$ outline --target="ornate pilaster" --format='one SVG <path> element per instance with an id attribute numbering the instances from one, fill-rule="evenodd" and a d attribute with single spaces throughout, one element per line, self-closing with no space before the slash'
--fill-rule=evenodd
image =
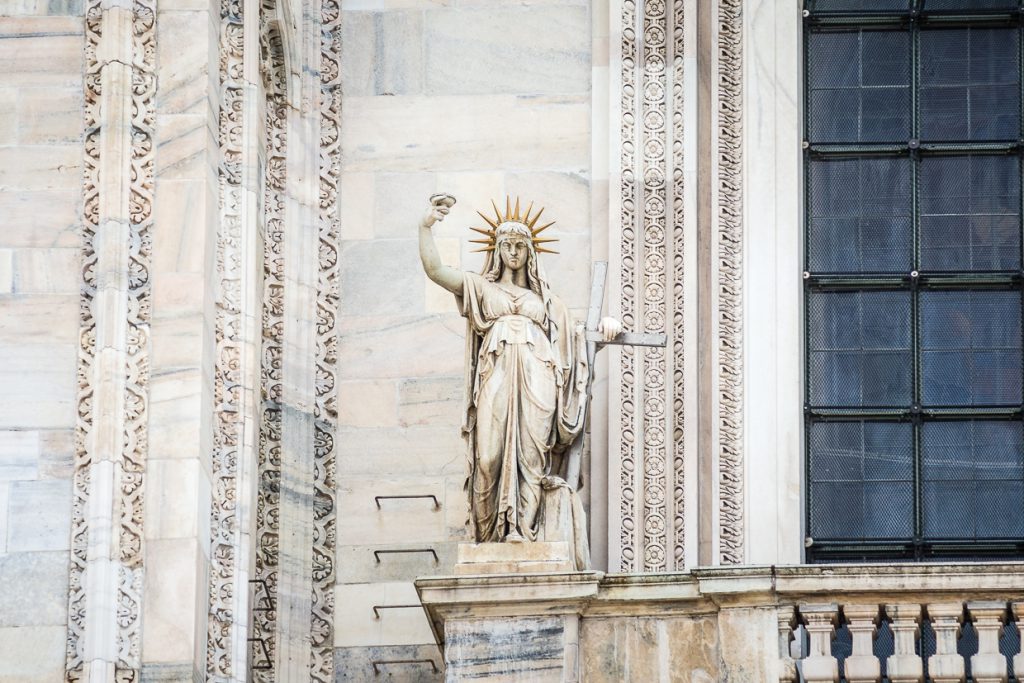
<path id="1" fill-rule="evenodd" d="M 284 312 L 284 208 L 287 105 L 280 95 L 268 98 L 266 114 L 266 154 L 264 184 L 264 277 L 262 311 L 263 334 L 260 373 L 261 408 L 259 422 L 259 469 L 257 499 L 256 565 L 255 578 L 259 581 L 254 592 L 252 674 L 255 681 L 272 681 L 272 669 L 260 668 L 274 661 L 276 613 L 273 608 L 277 599 L 281 460 L 281 429 L 283 384 L 282 367 Z"/>
<path id="2" fill-rule="evenodd" d="M 313 544 L 312 657 L 309 680 L 325 683 L 333 683 L 334 638 L 334 569 L 336 538 L 335 474 L 336 470 L 337 396 L 336 382 L 337 334 L 336 324 L 339 290 L 339 232 L 338 193 L 340 173 L 341 84 L 340 25 L 340 0 L 321 0 L 321 20 L 319 180 L 318 272 L 316 296 L 315 382 L 313 501 Z"/>
<path id="3" fill-rule="evenodd" d="M 244 3 L 240 0 L 221 0 L 220 13 L 218 142 L 220 163 L 218 171 L 220 217 L 216 250 L 216 284 L 213 427 L 210 573 L 206 660 L 207 674 L 214 680 L 244 680 L 244 672 L 236 671 L 241 660 L 234 651 L 232 632 L 236 618 L 235 599 L 242 587 L 238 585 L 238 472 L 243 453 L 243 328 L 244 232 L 251 229 L 246 223 L 243 179 L 246 119 L 244 72 Z"/>
<path id="4" fill-rule="evenodd" d="M 684 223 L 684 0 L 669 2 L 624 0 L 621 4 L 620 100 L 618 163 L 619 169 L 618 218 L 622 225 L 618 237 L 620 292 L 619 311 L 626 329 L 669 334 L 668 348 L 622 349 L 619 362 L 618 477 L 618 568 L 622 571 L 668 571 L 685 565 L 684 436 L 685 344 L 685 289 L 686 239 Z"/>
<path id="5" fill-rule="evenodd" d="M 83 263 L 78 374 L 79 382 L 70 566 L 66 680 L 138 681 L 140 674 L 141 597 L 143 582 L 143 497 L 147 442 L 148 370 L 151 300 L 150 276 L 155 103 L 155 2 L 147 0 L 113 6 L 93 0 L 86 4 Z"/>
<path id="6" fill-rule="evenodd" d="M 742 564 L 744 559 L 743 370 L 742 291 L 743 287 L 742 120 L 742 0 L 718 0 L 716 28 L 717 37 L 712 90 L 714 101 L 713 141 L 714 151 L 712 202 L 714 257 L 712 261 L 714 287 L 713 314 L 715 343 L 713 349 L 715 384 L 714 398 L 718 501 L 718 544 L 716 561 L 725 564 Z"/>

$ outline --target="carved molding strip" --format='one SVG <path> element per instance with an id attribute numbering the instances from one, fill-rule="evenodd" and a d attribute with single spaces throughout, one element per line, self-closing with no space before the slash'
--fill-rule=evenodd
<path id="1" fill-rule="evenodd" d="M 78 373 L 79 380 L 69 582 L 66 681 L 83 680 L 86 648 L 90 654 L 91 676 L 107 680 L 139 681 L 141 667 L 140 636 L 143 577 L 143 493 L 148 440 L 147 428 L 151 302 L 150 272 L 155 140 L 155 3 L 151 0 L 136 0 L 130 7 L 106 6 L 97 0 L 89 0 L 85 12 L 83 255 Z"/>
<path id="2" fill-rule="evenodd" d="M 740 564 L 744 562 L 744 481 L 743 475 L 742 425 L 742 257 L 743 241 L 741 176 L 742 144 L 742 0 L 718 0 L 716 84 L 717 144 L 718 176 L 716 180 L 717 204 L 717 330 L 718 415 L 719 561 L 723 564 Z"/>
<path id="3" fill-rule="evenodd" d="M 620 571 L 664 572 L 684 565 L 683 436 L 683 274 L 684 265 L 683 186 L 683 0 L 623 1 L 621 53 L 620 182 L 620 310 L 625 328 L 668 333 L 671 342 L 667 349 L 648 348 L 640 351 L 625 346 L 621 351 L 619 509 Z"/>
<path id="4" fill-rule="evenodd" d="M 628 330 L 636 329 L 636 242 L 637 220 L 636 209 L 638 193 L 636 178 L 637 59 L 638 51 L 636 5 L 635 0 L 622 0 L 621 72 L 620 165 L 621 170 L 620 191 L 621 195 L 620 214 L 621 231 L 620 240 L 620 269 L 621 291 L 620 310 L 623 326 Z M 620 499 L 619 512 L 620 572 L 637 572 L 636 470 L 637 462 L 635 418 L 636 412 L 636 377 L 637 353 L 633 346 L 623 346 L 620 356 L 620 466 Z"/>
<path id="5" fill-rule="evenodd" d="M 260 422 L 257 503 L 256 578 L 261 581 L 254 595 L 253 627 L 251 655 L 253 680 L 259 683 L 273 681 L 274 669 L 256 668 L 276 661 L 275 625 L 278 578 L 282 408 L 283 384 L 282 364 L 284 321 L 284 223 L 286 182 L 287 123 L 288 108 L 281 94 L 268 98 L 266 113 L 266 162 L 263 193 L 265 234 L 263 263 L 264 275 L 262 310 L 262 341 L 260 375 L 261 407 Z M 259 641 L 266 645 L 265 653 Z"/>
<path id="6" fill-rule="evenodd" d="M 245 125 L 243 43 L 243 21 L 244 3 L 240 0 L 221 0 L 220 7 L 219 81 L 220 97 L 218 130 L 219 154 L 219 220 L 216 253 L 216 275 L 213 450 L 211 458 L 212 480 L 210 523 L 211 537 L 206 658 L 206 675 L 217 680 L 244 680 L 244 672 L 234 670 L 239 659 L 233 636 L 236 618 L 236 597 L 244 587 L 238 585 L 238 464 L 242 457 L 243 401 L 243 318 L 242 314 L 243 250 L 244 211 L 243 164 Z"/>
<path id="7" fill-rule="evenodd" d="M 643 51 L 641 121 L 642 177 L 643 184 L 642 217 L 643 230 L 641 287 L 643 316 L 641 326 L 646 333 L 666 333 L 666 247 L 668 240 L 666 228 L 667 183 L 666 168 L 668 108 L 667 89 L 668 20 L 666 2 L 656 0 L 643 3 Z M 644 535 L 643 572 L 667 571 L 666 483 L 670 476 L 666 471 L 666 352 L 660 348 L 645 348 L 642 353 L 643 381 L 641 397 L 644 487 L 643 501 Z"/>
<path id="8" fill-rule="evenodd" d="M 684 359 L 685 348 L 684 309 L 687 294 L 684 285 L 685 244 L 684 223 L 684 153 L 683 143 L 684 127 L 684 10 L 685 0 L 673 0 L 672 41 L 672 124 L 671 161 L 672 185 L 670 210 L 672 231 L 671 298 L 672 330 L 671 336 L 672 360 L 672 470 L 674 474 L 673 487 L 673 550 L 674 568 L 678 570 L 685 566 L 685 526 L 684 501 L 685 487 L 684 408 L 685 404 Z"/>
<path id="9" fill-rule="evenodd" d="M 314 512 L 313 548 L 312 653 L 310 679 L 322 683 L 334 682 L 334 595 L 336 531 L 336 470 L 337 394 L 336 385 L 337 337 L 336 322 L 339 292 L 339 228 L 338 199 L 341 165 L 340 131 L 341 123 L 341 13 L 340 0 L 321 0 L 320 129 L 320 165 L 319 244 L 316 304 L 316 396 L 314 418 Z"/>

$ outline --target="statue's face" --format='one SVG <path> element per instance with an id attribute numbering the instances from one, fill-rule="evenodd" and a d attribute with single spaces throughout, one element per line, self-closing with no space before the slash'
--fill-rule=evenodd
<path id="1" fill-rule="evenodd" d="M 529 248 L 526 238 L 518 237 L 510 237 L 500 241 L 498 248 L 500 257 L 504 266 L 514 271 L 518 270 L 526 265 L 529 253 Z"/>

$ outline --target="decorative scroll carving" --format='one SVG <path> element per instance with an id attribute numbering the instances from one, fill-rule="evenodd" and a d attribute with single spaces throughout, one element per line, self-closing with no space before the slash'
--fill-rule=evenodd
<path id="1" fill-rule="evenodd" d="M 140 669 L 141 600 L 143 581 L 143 496 L 148 437 L 147 425 L 149 372 L 148 359 L 151 310 L 150 267 L 155 135 L 155 7 L 152 0 L 138 0 L 131 6 L 132 38 L 130 46 L 110 46 L 112 58 L 100 59 L 105 13 L 128 9 L 106 8 L 97 0 L 89 0 L 85 13 L 86 36 L 84 93 L 83 262 L 78 373 L 79 380 L 69 585 L 66 679 L 73 682 L 83 678 L 85 638 L 103 639 L 100 629 L 85 633 L 88 610 L 99 607 L 89 599 L 103 593 L 115 595 L 110 615 L 90 615 L 90 620 L 107 618 L 117 622 L 105 625 L 117 642 L 98 642 L 97 652 L 110 653 L 116 681 L 138 681 Z M 112 484 L 115 525 L 107 531 L 99 522 L 90 529 L 89 499 L 94 486 L 101 490 Z M 114 548 L 106 574 L 97 569 L 86 586 L 89 541 Z M 124 329 L 124 338 L 102 338 L 102 346 L 107 361 L 115 360 L 116 367 L 102 367 L 97 350 L 103 330 Z M 107 176 L 113 172 L 129 179 L 124 196 L 108 197 L 121 188 Z M 105 400 L 119 392 L 121 397 L 95 413 L 94 404 L 102 385 Z M 123 91 L 131 99 L 120 107 L 103 107 L 104 96 L 112 100 Z M 120 151 L 129 148 L 128 167 L 118 168 Z M 97 249 L 100 243 L 122 250 L 112 256 Z M 117 273 L 116 292 L 110 274 L 123 262 L 128 270 Z M 127 206 L 127 216 L 103 207 Z"/>
<path id="2" fill-rule="evenodd" d="M 235 597 L 237 589 L 237 478 L 242 438 L 242 298 L 242 243 L 244 190 L 242 186 L 244 117 L 243 50 L 243 3 L 239 0 L 222 0 L 220 7 L 221 42 L 219 47 L 220 83 L 219 131 L 220 163 L 218 171 L 220 194 L 220 220 L 216 253 L 217 283 L 215 325 L 213 451 L 211 461 L 213 482 L 210 521 L 211 540 L 206 674 L 213 678 L 239 678 L 245 674 L 232 670 L 233 651 L 232 632 L 235 621 Z"/>
<path id="3" fill-rule="evenodd" d="M 719 559 L 722 564 L 739 564 L 744 561 L 743 502 L 742 402 L 742 245 L 743 240 L 741 178 L 742 38 L 742 0 L 720 0 L 718 5 L 717 100 L 717 156 L 719 167 L 717 182 L 717 213 L 718 223 L 717 246 L 718 303 L 717 320 L 717 372 L 719 379 L 718 411 L 719 471 Z"/>
<path id="4" fill-rule="evenodd" d="M 685 564 L 685 505 L 684 418 L 685 383 L 684 378 L 684 306 L 686 299 L 684 283 L 685 244 L 683 199 L 684 195 L 684 154 L 683 150 L 684 116 L 684 0 L 673 0 L 671 108 L 672 130 L 671 165 L 672 180 L 671 203 L 672 247 L 672 294 L 670 311 L 672 315 L 672 445 L 674 549 L 673 554 L 675 569 L 682 569 Z"/>
<path id="5" fill-rule="evenodd" d="M 69 587 L 69 603 L 66 664 L 68 680 L 78 680 L 82 673 L 86 601 L 85 588 L 82 581 L 87 562 L 88 542 L 87 513 L 92 459 L 88 446 L 93 420 L 93 381 L 96 345 L 96 320 L 93 314 L 96 291 L 97 258 L 95 240 L 100 216 L 99 177 L 100 128 L 99 124 L 101 85 L 100 67 L 96 53 L 102 28 L 102 11 L 99 1 L 88 2 L 85 15 L 84 138 L 82 283 L 80 305 L 80 329 L 78 367 L 78 385 Z"/>
<path id="6" fill-rule="evenodd" d="M 649 347 L 639 354 L 631 349 L 621 350 L 620 433 L 620 571 L 664 571 L 684 565 L 683 436 L 683 271 L 684 267 L 683 184 L 683 1 L 638 3 L 628 0 L 622 3 L 620 159 L 621 227 L 621 309 L 624 327 L 670 335 L 670 351 Z M 638 535 L 638 516 L 642 516 L 642 536 Z"/>
<path id="7" fill-rule="evenodd" d="M 281 95 L 268 98 L 266 113 L 266 164 L 263 189 L 265 233 L 263 266 L 264 274 L 262 313 L 263 332 L 260 375 L 262 402 L 260 421 L 257 505 L 256 578 L 264 581 L 267 589 L 264 604 L 255 606 L 270 609 L 253 611 L 253 644 L 252 661 L 260 661 L 266 656 L 259 641 L 266 644 L 271 663 L 276 659 L 275 625 L 278 577 L 278 542 L 280 499 L 282 404 L 283 390 L 282 357 L 284 322 L 284 257 L 283 253 L 286 180 L 287 107 Z M 254 669 L 251 673 L 255 682 L 273 681 L 273 669 Z"/>
<path id="8" fill-rule="evenodd" d="M 333 637 L 333 595 L 336 528 L 335 488 L 336 452 L 334 439 L 337 431 L 336 378 L 337 341 L 336 320 L 339 291 L 339 237 L 338 194 L 340 175 L 341 90 L 340 85 L 340 0 L 321 0 L 321 43 L 319 261 L 316 301 L 316 395 L 314 419 L 314 517 L 313 543 L 312 655 L 310 679 L 322 683 L 333 683 Z"/>
<path id="9" fill-rule="evenodd" d="M 636 329 L 636 260 L 635 245 L 637 220 L 636 209 L 638 191 L 636 183 L 636 77 L 638 46 L 636 28 L 636 0 L 622 0 L 621 87 L 620 157 L 621 171 L 621 238 L 620 243 L 621 319 L 625 329 Z M 636 471 L 637 465 L 635 419 L 636 405 L 636 371 L 637 351 L 630 347 L 623 347 L 620 357 L 620 463 L 620 572 L 636 572 L 637 537 L 636 532 Z"/>

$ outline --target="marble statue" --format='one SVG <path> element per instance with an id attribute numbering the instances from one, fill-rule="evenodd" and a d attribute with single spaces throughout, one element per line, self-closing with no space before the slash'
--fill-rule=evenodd
<path id="1" fill-rule="evenodd" d="M 472 229 L 483 235 L 484 265 L 480 273 L 462 271 L 442 264 L 430 228 L 446 217 L 456 198 L 444 194 L 431 196 L 431 206 L 420 223 L 419 241 L 421 261 L 428 278 L 455 295 L 460 312 L 467 320 L 465 360 L 466 402 L 463 430 L 468 450 L 468 482 L 471 524 L 476 542 L 525 542 L 543 540 L 568 540 L 574 551 L 577 570 L 590 567 L 583 509 L 576 491 L 563 479 L 566 455 L 584 429 L 591 377 L 584 326 L 573 320 L 566 305 L 550 291 L 538 254 L 555 252 L 543 245 L 557 240 L 540 234 L 553 223 L 537 226 L 543 209 L 533 213 L 531 206 L 521 214 L 519 201 L 507 201 L 504 215 L 494 206 L 494 219 L 478 212 L 488 227 Z M 621 324 L 613 318 L 603 318 L 597 331 L 609 342 L 623 330 Z"/>

